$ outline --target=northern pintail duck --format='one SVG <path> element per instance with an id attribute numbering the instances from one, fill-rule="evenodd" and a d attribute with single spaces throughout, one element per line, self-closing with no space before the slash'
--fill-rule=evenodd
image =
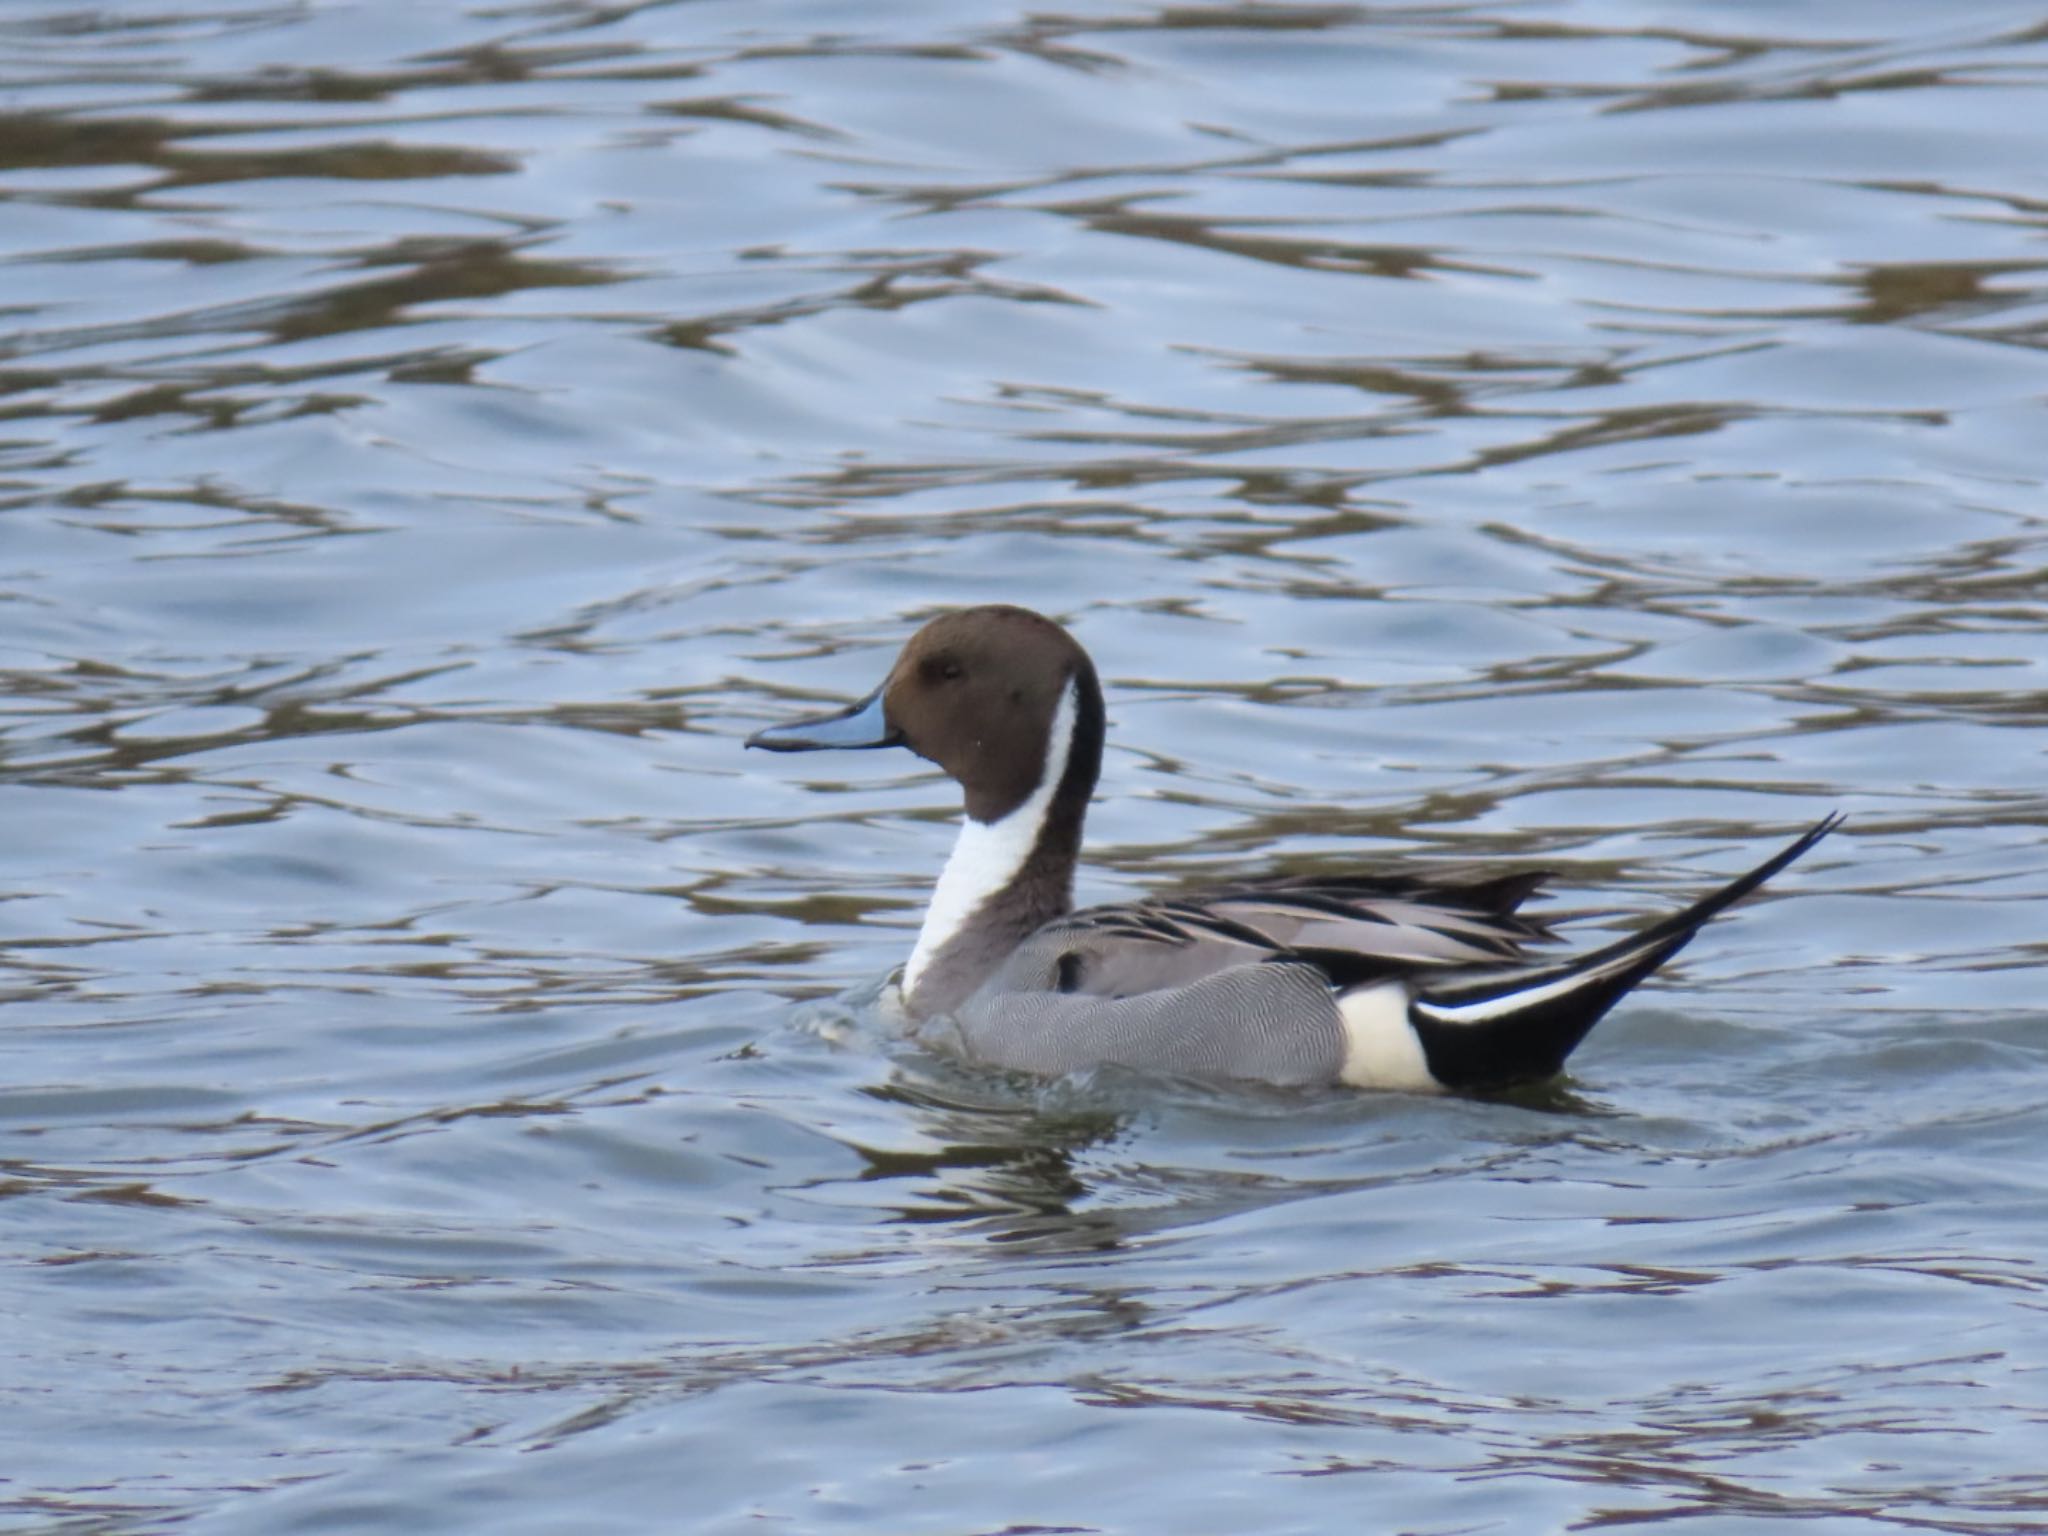
<path id="1" fill-rule="evenodd" d="M 1705 923 L 1808 851 L 1840 821 L 1831 815 L 1752 871 L 1644 930 L 1564 962 L 1532 962 L 1523 946 L 1551 937 L 1542 923 L 1515 910 L 1545 878 L 1540 871 L 1480 880 L 1445 874 L 1306 876 L 1252 881 L 1197 895 L 1072 909 L 1072 877 L 1104 743 L 1104 703 L 1091 658 L 1061 626 L 1021 607 L 984 605 L 930 621 L 908 641 L 881 687 L 850 708 L 761 730 L 747 744 L 778 751 L 903 746 L 943 768 L 964 790 L 966 817 L 900 981 L 905 1008 L 924 1038 L 941 1037 L 970 1059 L 993 1067 L 1056 1076 L 1106 1064 L 1194 1077 L 1416 1091 L 1485 1090 L 1550 1077 L 1617 999 L 1684 947 Z"/>

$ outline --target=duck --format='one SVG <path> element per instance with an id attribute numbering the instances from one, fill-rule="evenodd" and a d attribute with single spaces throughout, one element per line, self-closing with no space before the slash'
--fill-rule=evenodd
<path id="1" fill-rule="evenodd" d="M 877 689 L 849 707 L 768 726 L 746 743 L 772 752 L 904 748 L 942 769 L 961 787 L 965 814 L 897 987 L 913 1035 L 983 1067 L 1053 1079 L 1113 1067 L 1178 1078 L 1416 1093 L 1487 1093 L 1554 1078 L 1596 1023 L 1628 992 L 1685 948 L 1704 925 L 1810 851 L 1843 820 L 1831 813 L 1756 867 L 1643 929 L 1564 960 L 1533 958 L 1529 947 L 1555 938 L 1546 924 L 1517 910 L 1549 876 L 1537 870 L 1484 877 L 1434 870 L 1255 878 L 1202 892 L 1074 908 L 1073 886 L 1086 812 L 1099 775 L 1105 735 L 1105 700 L 1091 657 L 1063 626 L 1029 609 L 1000 603 L 947 611 L 916 630 Z"/>

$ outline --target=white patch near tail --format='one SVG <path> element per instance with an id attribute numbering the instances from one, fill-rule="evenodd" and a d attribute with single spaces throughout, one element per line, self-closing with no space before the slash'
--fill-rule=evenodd
<path id="1" fill-rule="evenodd" d="M 1365 1089 L 1441 1093 L 1445 1087 L 1430 1073 L 1422 1045 L 1409 1019 L 1410 994 L 1406 984 L 1393 980 L 1340 995 L 1337 1005 L 1346 1043 L 1339 1078 L 1347 1085 Z"/>
<path id="2" fill-rule="evenodd" d="M 1639 961 L 1650 945 L 1612 958 L 1604 964 L 1569 972 L 1543 983 L 1465 1004 L 1441 1004 L 1418 999 L 1414 1006 L 1431 1020 L 1454 1025 L 1475 1025 L 1505 1017 L 1579 990 Z"/>
<path id="3" fill-rule="evenodd" d="M 1036 845 L 1053 798 L 1066 771 L 1077 716 L 1078 684 L 1073 684 L 1063 694 L 1048 737 L 1047 754 L 1036 789 L 1020 806 L 993 824 L 965 819 L 952 851 L 934 889 L 918 939 L 902 978 L 902 993 L 908 998 L 934 957 L 986 900 L 1013 882 Z"/>

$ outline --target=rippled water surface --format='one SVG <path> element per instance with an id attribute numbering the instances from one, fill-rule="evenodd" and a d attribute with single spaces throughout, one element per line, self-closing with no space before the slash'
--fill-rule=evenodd
<path id="1" fill-rule="evenodd" d="M 0 39 L 0 1528 L 44 1532 L 664 1531 L 1515 1532 L 1693 1521 L 1701 1529 L 2039 1531 L 2048 1521 L 2048 773 L 2048 34 L 2037 5 L 1564 0 L 1435 5 L 496 0 L 6 0 Z M 1583 942 L 1687 898 L 1834 806 L 1852 823 L 1605 1022 L 1559 1088 L 1502 1102 L 1262 1094 L 1115 1078 L 1042 1085 L 983 1077 L 890 1039 L 866 1001 L 902 953 L 952 831 L 952 787 L 907 757 L 773 759 L 738 746 L 761 723 L 865 691 L 922 617 L 984 600 L 1024 601 L 1069 621 L 1104 669 L 1113 731 L 1081 893 L 1410 856 L 1551 869 Z"/>

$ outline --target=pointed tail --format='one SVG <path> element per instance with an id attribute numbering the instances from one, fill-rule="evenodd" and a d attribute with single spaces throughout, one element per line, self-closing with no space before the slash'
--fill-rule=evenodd
<path id="1" fill-rule="evenodd" d="M 1455 1089 L 1484 1089 L 1544 1078 L 1559 1072 L 1569 1054 L 1616 1001 L 1681 950 L 1704 924 L 1794 862 L 1839 825 L 1844 818 L 1838 813 L 1828 816 L 1772 858 L 1680 912 L 1602 948 L 1567 961 L 1419 988 L 1409 1007 L 1409 1020 L 1420 1041 L 1432 1076 Z"/>

